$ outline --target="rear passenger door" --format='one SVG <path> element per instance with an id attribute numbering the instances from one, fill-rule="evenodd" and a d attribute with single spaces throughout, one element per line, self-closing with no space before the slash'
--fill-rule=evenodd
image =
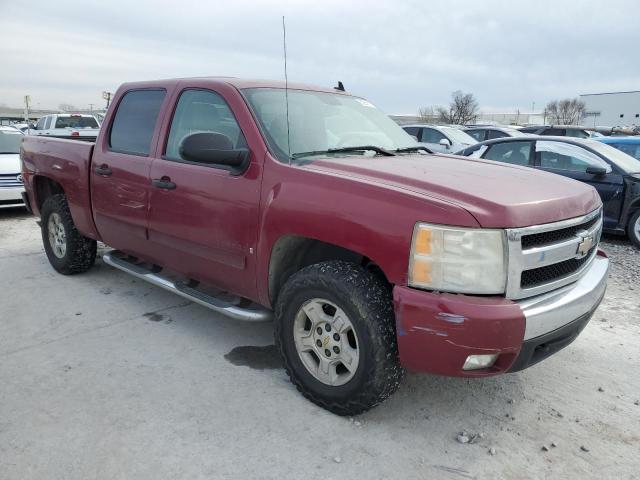
<path id="1" fill-rule="evenodd" d="M 509 141 L 505 142 L 491 144 L 481 157 L 484 159 L 492 160 L 515 165 L 526 166 L 533 166 L 533 155 L 532 153 L 534 141 Z"/>
<path id="2" fill-rule="evenodd" d="M 150 200 L 149 231 L 150 251 L 160 264 L 187 276 L 244 297 L 255 298 L 255 256 L 252 252 L 256 242 L 259 221 L 258 214 L 261 176 L 261 165 L 255 157 L 256 148 L 251 148 L 223 93 L 209 89 L 187 87 L 180 92 L 172 118 L 165 128 L 167 138 L 162 157 L 154 160 L 149 178 L 159 186 L 152 189 Z M 234 148 L 249 148 L 251 157 L 248 169 L 242 174 L 235 174 L 223 165 L 196 163 L 183 158 L 180 151 L 181 140 L 195 132 L 216 132 L 227 136 Z M 170 188 L 161 188 L 170 181 Z"/>
<path id="3" fill-rule="evenodd" d="M 94 220 L 99 233 L 103 241 L 114 248 L 145 258 L 148 245 L 147 236 L 147 227 L 150 185 L 149 172 L 155 152 L 158 132 L 158 118 L 166 97 L 166 90 L 155 88 L 128 91 L 120 99 L 109 125 L 100 143 L 95 146 L 92 161 L 91 184 Z"/>
<path id="4" fill-rule="evenodd" d="M 536 144 L 536 164 L 540 169 L 565 176 L 591 185 L 596 188 L 603 202 L 605 228 L 615 228 L 618 223 L 624 196 L 624 185 L 622 176 L 600 157 L 594 153 L 580 146 L 560 141 L 546 141 L 538 140 Z M 596 175 L 587 172 L 588 167 L 605 167 L 609 172 L 601 175 Z"/>

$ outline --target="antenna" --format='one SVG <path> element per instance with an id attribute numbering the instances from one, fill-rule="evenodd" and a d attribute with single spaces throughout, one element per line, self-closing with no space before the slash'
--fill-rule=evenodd
<path id="1" fill-rule="evenodd" d="M 285 89 L 286 114 L 287 132 L 287 145 L 288 151 L 289 165 L 291 165 L 291 153 L 290 136 L 289 115 L 288 92 L 287 60 L 286 39 L 286 31 L 285 16 L 282 16 L 283 40 L 284 62 Z"/>

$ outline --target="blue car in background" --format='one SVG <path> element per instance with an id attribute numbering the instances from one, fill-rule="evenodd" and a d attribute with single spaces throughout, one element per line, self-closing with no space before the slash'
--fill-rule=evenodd
<path id="1" fill-rule="evenodd" d="M 640 160 L 640 136 L 619 137 L 615 136 L 608 137 L 602 136 L 593 139 L 606 144 L 607 144 L 639 160 Z"/>

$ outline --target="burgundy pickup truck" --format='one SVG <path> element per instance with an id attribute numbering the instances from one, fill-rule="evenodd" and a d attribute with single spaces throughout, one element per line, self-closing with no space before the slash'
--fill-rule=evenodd
<path id="1" fill-rule="evenodd" d="M 275 340 L 290 379 L 308 399 L 339 415 L 358 414 L 380 403 L 397 389 L 405 370 L 453 376 L 479 377 L 517 371 L 540 361 L 575 340 L 604 296 L 609 261 L 598 248 L 602 225 L 601 201 L 594 188 L 562 177 L 522 167 L 443 155 L 431 155 L 368 101 L 341 91 L 273 82 L 218 78 L 198 78 L 123 84 L 117 92 L 95 144 L 62 139 L 25 137 L 21 152 L 27 203 L 40 220 L 45 251 L 52 266 L 63 275 L 84 272 L 94 264 L 98 240 L 114 249 L 102 257 L 104 262 L 230 317 L 246 321 L 274 320 Z"/>

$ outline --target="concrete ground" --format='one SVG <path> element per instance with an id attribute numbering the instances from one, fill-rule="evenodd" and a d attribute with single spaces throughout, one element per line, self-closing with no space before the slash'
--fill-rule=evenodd
<path id="1" fill-rule="evenodd" d="M 290 384 L 274 353 L 271 324 L 253 325 L 234 322 L 104 265 L 100 260 L 90 272 L 72 277 L 59 276 L 47 263 L 35 219 L 20 210 L 0 211 L 0 479 L 236 479 L 267 478 L 350 479 L 640 478 L 640 285 L 628 268 L 637 266 L 640 253 L 623 241 L 611 241 L 603 246 L 612 251 L 614 267 L 607 298 L 583 333 L 571 346 L 539 365 L 517 374 L 478 380 L 409 375 L 398 393 L 378 408 L 354 419 L 337 417 L 306 401 Z M 459 444 L 455 437 L 464 430 L 470 435 L 483 433 L 474 444 Z"/>

